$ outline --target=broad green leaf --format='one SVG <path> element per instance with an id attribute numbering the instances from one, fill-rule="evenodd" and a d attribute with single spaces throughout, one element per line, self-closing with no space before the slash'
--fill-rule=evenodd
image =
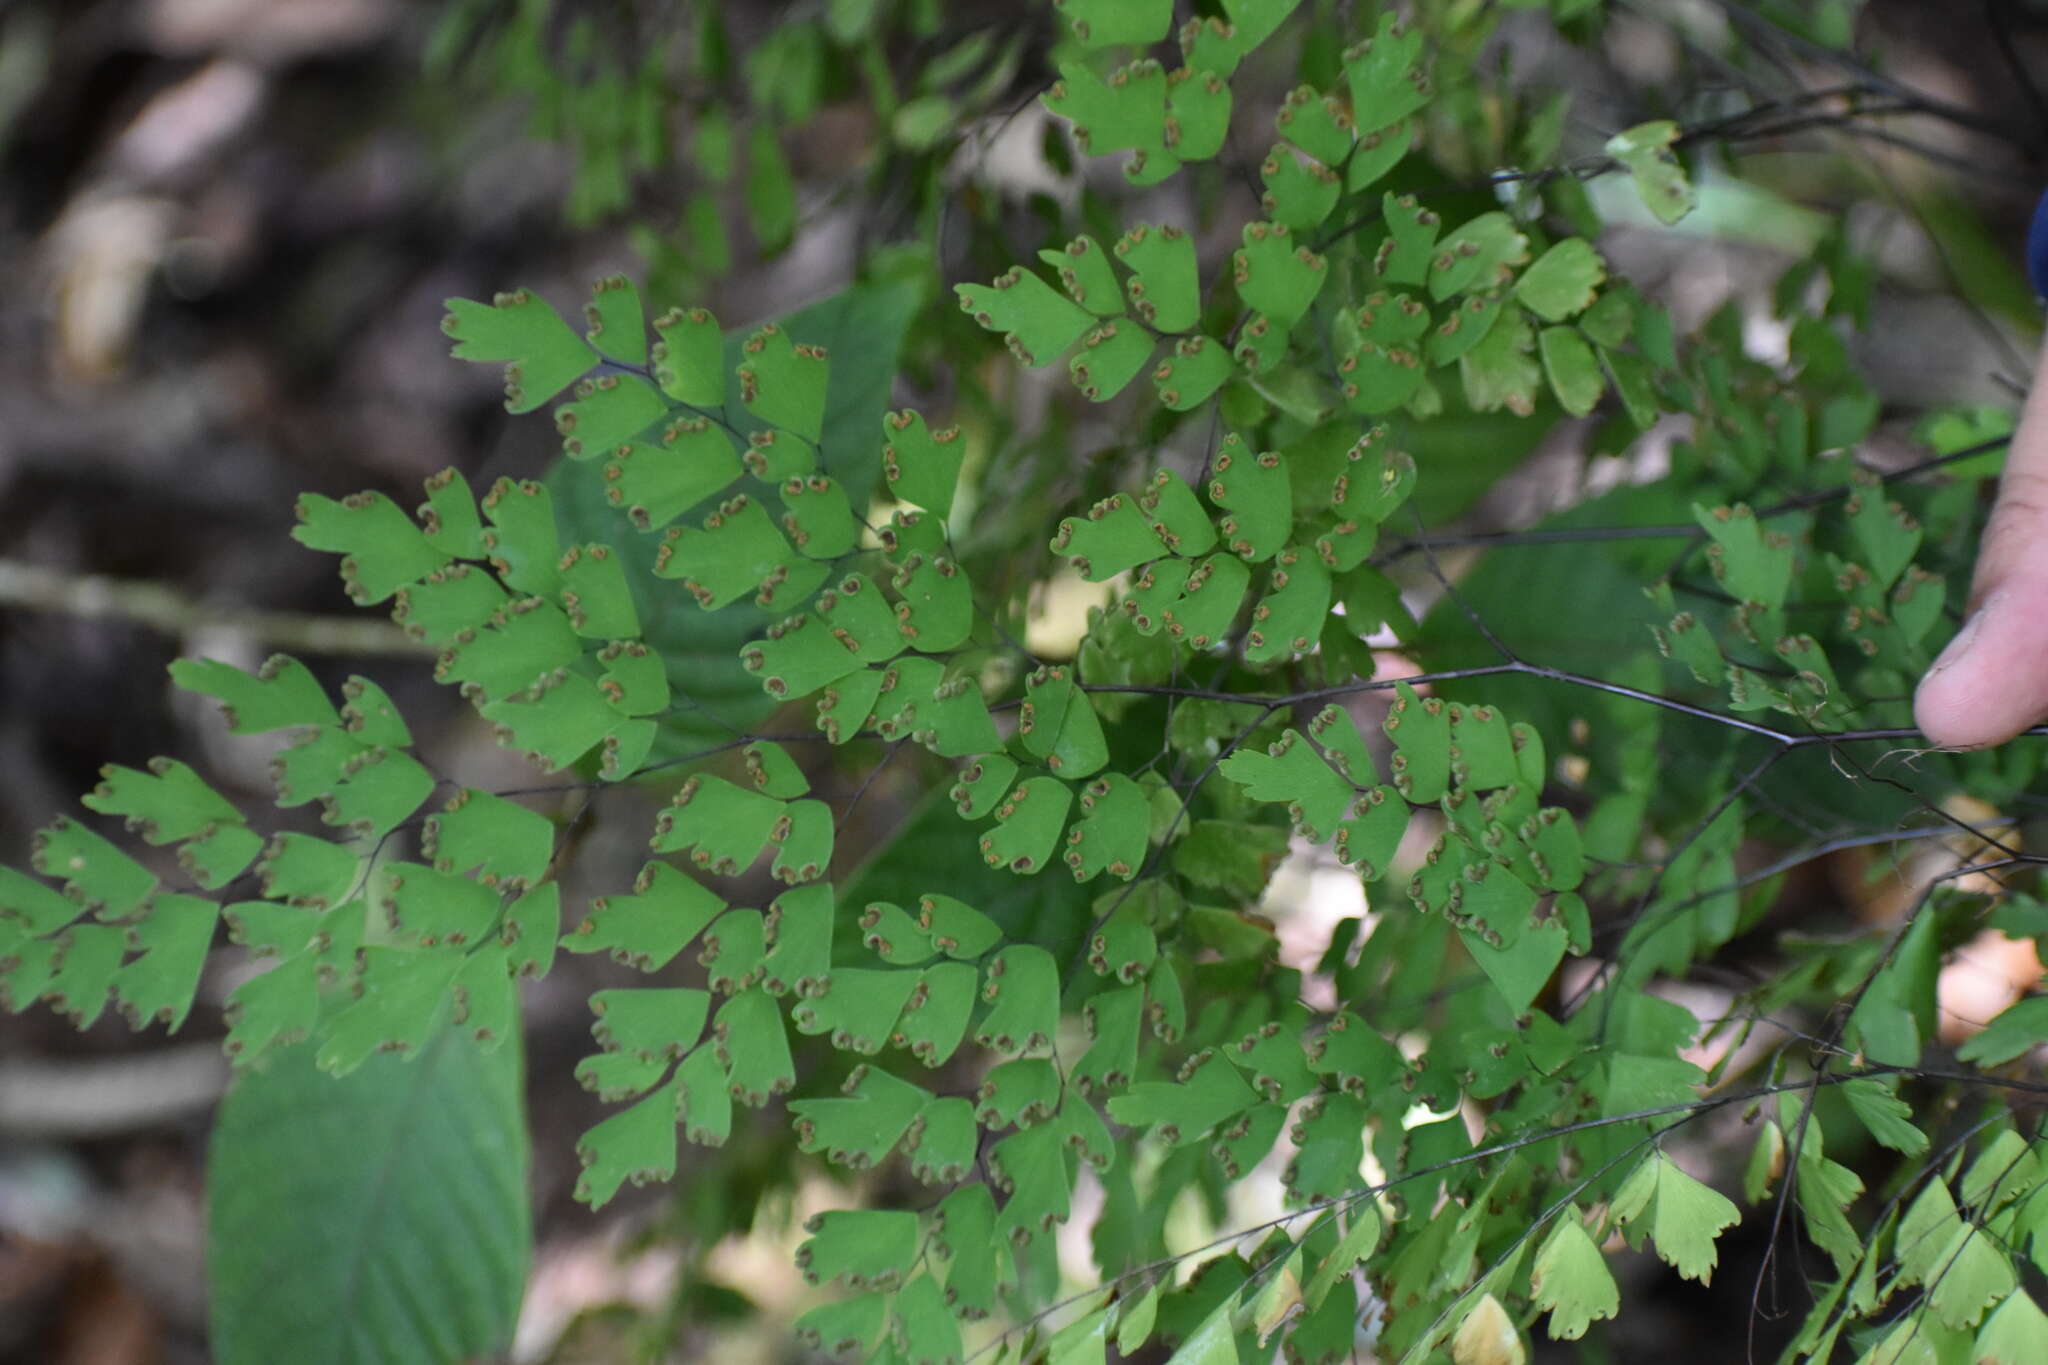
<path id="1" fill-rule="evenodd" d="M 656 441 L 631 443 L 617 448 L 602 468 L 605 500 L 624 511 L 635 528 L 644 532 L 660 529 L 699 503 L 725 490 L 743 471 L 728 435 L 703 418 L 682 418 L 667 424 Z"/>
<path id="2" fill-rule="evenodd" d="M 399 589 L 395 596 L 392 618 L 411 636 L 441 648 L 452 644 L 462 632 L 480 627 L 511 600 L 503 588 L 482 568 L 459 562 L 427 576 L 418 583 Z"/>
<path id="3" fill-rule="evenodd" d="M 1101 722 L 1087 693 L 1076 685 L 1068 668 L 1053 666 L 1034 671 L 1027 680 L 1027 699 L 1019 710 L 1018 733 L 1024 749 L 1061 776 L 1073 781 L 1091 775 L 1108 761 L 1109 753 Z"/>
<path id="4" fill-rule="evenodd" d="M 479 708 L 483 717 L 499 729 L 500 741 L 521 750 L 544 771 L 565 770 L 624 723 L 598 683 L 580 674 L 560 671 L 541 677 L 527 689 Z"/>
<path id="5" fill-rule="evenodd" d="M 996 1307 L 999 1284 L 1009 1279 L 1009 1249 L 996 1235 L 996 1208 L 987 1186 L 979 1182 L 962 1186 L 948 1194 L 936 1210 L 933 1245 L 947 1260 L 947 1288 L 957 1311 L 971 1318 L 985 1317 Z M 963 1113 L 967 1108 L 965 1100 L 941 1101 L 955 1113 Z M 970 1138 L 968 1156 L 972 1156 L 973 1125 L 969 1116 L 966 1131 Z"/>
<path id="6" fill-rule="evenodd" d="M 613 274 L 594 281 L 591 301 L 585 305 L 586 338 L 592 347 L 620 364 L 639 368 L 649 362 L 644 311 L 637 286 L 625 275 Z"/>
<path id="7" fill-rule="evenodd" d="M 745 789 L 711 774 L 697 774 L 689 778 L 670 801 L 670 808 L 659 817 L 651 846 L 658 852 L 689 852 L 696 865 L 722 875 L 735 875 L 744 870 L 763 851 L 784 811 L 784 803 Z"/>
<path id="8" fill-rule="evenodd" d="M 1062 1087 L 1059 1072 L 1048 1057 L 1014 1058 L 998 1064 L 987 1072 L 976 1095 L 976 1122 L 985 1129 L 992 1131 L 1011 1126 L 1029 1126 L 1050 1118 L 1058 1105 Z"/>
<path id="9" fill-rule="evenodd" d="M 800 1033 L 828 1035 L 835 1048 L 865 1056 L 878 1054 L 897 1031 L 898 1019 L 919 983 L 915 972 L 883 971 L 858 968 L 838 968 L 831 973 L 825 991 L 800 1000 L 792 1007 L 791 1016 Z"/>
<path id="10" fill-rule="evenodd" d="M 607 1052 L 622 1052 L 641 1059 L 678 1059 L 691 1051 L 701 1038 L 712 998 L 703 990 L 688 988 L 659 989 L 630 988 L 597 991 L 589 1001 L 595 1018 L 592 1034 Z"/>
<path id="11" fill-rule="evenodd" d="M 1466 401 L 1476 413 L 1494 412 L 1503 408 L 1520 418 L 1533 414 L 1544 372 L 1533 353 L 1538 342 L 1523 311 L 1505 308 L 1482 339 L 1459 359 L 1459 370 Z"/>
<path id="12" fill-rule="evenodd" d="M 980 1139 L 970 1101 L 959 1096 L 935 1099 L 923 1110 L 911 1133 L 913 1149 L 912 1173 L 925 1184 L 956 1184 L 973 1168 Z M 941 1218 L 946 1216 L 942 1207 Z"/>
<path id="13" fill-rule="evenodd" d="M 441 1030 L 413 1058 L 377 1057 L 339 1081 L 315 1069 L 308 1046 L 291 1049 L 239 1077 L 226 1098 L 209 1144 L 207 1261 L 212 1348 L 223 1365 L 264 1365 L 286 1359 L 318 1365 L 363 1365 L 386 1360 L 443 1361 L 495 1355 L 510 1348 L 531 1249 L 527 1127 L 521 1104 L 522 1058 L 516 1045 L 486 1053 L 451 1030 Z"/>
<path id="14" fill-rule="evenodd" d="M 1362 338 L 1338 365 L 1338 373 L 1344 398 L 1352 411 L 1368 415 L 1382 414 L 1396 410 L 1414 398 L 1427 380 L 1427 367 L 1414 347 L 1400 344 L 1383 344 Z"/>
<path id="15" fill-rule="evenodd" d="M 1262 801 L 1285 802 L 1295 827 L 1316 843 L 1328 839 L 1357 796 L 1351 782 L 1333 771 L 1296 730 L 1289 729 L 1263 753 L 1243 747 L 1221 761 L 1219 770 L 1244 788 L 1248 795 Z"/>
<path id="16" fill-rule="evenodd" d="M 1504 212 L 1490 212 L 1471 219 L 1443 237 L 1429 266 L 1428 281 L 1432 298 L 1440 301 L 1455 293 L 1468 290 L 1490 292 L 1513 279 L 1514 268 L 1528 261 L 1528 241 Z"/>
<path id="17" fill-rule="evenodd" d="M 1397 697 L 1382 727 L 1393 740 L 1397 749 L 1389 765 L 1393 786 L 1409 801 L 1425 804 L 1437 800 L 1447 788 L 1450 775 L 1450 717 L 1444 703 L 1438 698 L 1421 699 L 1406 682 L 1397 685 Z"/>

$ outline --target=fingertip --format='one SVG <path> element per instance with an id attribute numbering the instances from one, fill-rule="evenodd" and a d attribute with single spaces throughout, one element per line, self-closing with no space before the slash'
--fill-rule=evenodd
<path id="1" fill-rule="evenodd" d="M 1934 746 L 1951 749 L 1978 749 L 2006 742 L 2048 715 L 2048 609 L 2048 603 L 2021 602 L 2022 593 L 1994 593 L 1966 624 L 1921 681 L 1914 696 L 1915 724 Z"/>

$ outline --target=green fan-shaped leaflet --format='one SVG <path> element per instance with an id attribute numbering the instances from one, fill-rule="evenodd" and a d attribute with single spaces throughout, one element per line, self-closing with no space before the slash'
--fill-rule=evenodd
<path id="1" fill-rule="evenodd" d="M 523 289 L 497 295 L 489 305 L 465 299 L 449 299 L 442 330 L 456 341 L 453 354 L 461 360 L 505 363 L 506 408 L 515 414 L 537 409 L 592 368 L 599 358 L 568 326 L 550 304 Z"/>
<path id="2" fill-rule="evenodd" d="M 112 764 L 102 769 L 102 782 L 81 802 L 91 810 L 123 817 L 129 829 L 156 845 L 191 838 L 221 823 L 243 824 L 240 811 L 205 784 L 189 766 L 166 758 L 151 759 L 146 773 Z"/>
<path id="3" fill-rule="evenodd" d="M 609 697 L 596 681 L 581 674 L 558 670 L 535 681 L 531 686 L 479 708 L 484 718 L 498 728 L 500 741 L 525 753 L 545 772 L 567 769 L 589 751 L 633 724 L 613 706 Z"/>
<path id="4" fill-rule="evenodd" d="M 650 356 L 655 377 L 663 392 L 672 399 L 698 407 L 715 407 L 723 400 L 726 384 L 723 366 L 724 340 L 715 316 L 702 308 L 671 310 L 654 321 L 657 339 Z"/>
<path id="5" fill-rule="evenodd" d="M 1170 0 L 1055 0 L 1056 6 L 1067 18 L 1076 37 L 1087 47 L 1101 47 L 1119 44 L 1152 44 L 1164 38 L 1171 23 L 1172 11 Z"/>
<path id="6" fill-rule="evenodd" d="M 823 435 L 828 381 L 828 354 L 823 347 L 796 342 L 780 327 L 770 323 L 753 333 L 742 346 L 743 359 L 736 369 L 743 404 L 764 424 L 787 431 L 815 445 Z"/>
<path id="7" fill-rule="evenodd" d="M 1213 476 L 1209 487 L 1210 499 L 1227 512 L 1218 524 L 1227 547 L 1246 561 L 1257 562 L 1271 558 L 1284 545 L 1292 527 L 1292 497 L 1288 468 L 1284 457 L 1275 452 L 1253 453 L 1234 433 L 1227 438 L 1212 464 Z"/>
<path id="8" fill-rule="evenodd" d="M 1354 143 L 1354 120 L 1344 102 L 1334 97 L 1321 95 L 1311 87 L 1303 86 L 1290 93 L 1275 117 L 1276 128 L 1288 141 L 1325 166 L 1340 167 L 1349 155 Z"/>
<path id="9" fill-rule="evenodd" d="M 633 374 L 601 373 L 578 382 L 572 401 L 556 409 L 555 420 L 564 455 L 576 461 L 611 455 L 661 422 L 669 411 L 667 400 L 651 384 Z"/>
<path id="10" fill-rule="evenodd" d="M 712 774 L 697 774 L 688 779 L 671 800 L 670 808 L 658 819 L 652 845 L 659 852 L 688 852 L 696 865 L 727 876 L 743 871 L 765 848 L 784 812 L 785 802 L 745 789 Z"/>
<path id="11" fill-rule="evenodd" d="M 1063 829 L 1072 798 L 1071 788 L 1055 777 L 1033 777 L 1021 783 L 995 808 L 996 826 L 981 836 L 979 843 L 985 861 L 992 867 L 1005 867 L 1022 875 L 1036 872 L 1048 864 Z"/>
<path id="12" fill-rule="evenodd" d="M 605 640 L 634 638 L 640 634 L 640 622 L 626 581 L 623 564 L 609 545 L 599 544 L 571 547 L 560 560 L 559 600 L 575 632 L 581 636 Z"/>
<path id="13" fill-rule="evenodd" d="M 1234 373 L 1235 365 L 1229 350 L 1211 337 L 1189 336 L 1178 339 L 1151 373 L 1162 404 L 1172 410 L 1185 411 L 1207 400 Z"/>
<path id="14" fill-rule="evenodd" d="M 1083 235 L 1075 238 L 1062 250 L 1043 249 L 1038 253 L 1040 260 L 1055 269 L 1066 292 L 1075 301 L 1099 316 L 1108 317 L 1119 316 L 1123 312 L 1121 293 L 1107 255 L 1094 238 Z"/>
<path id="15" fill-rule="evenodd" d="M 1145 368 L 1153 353 L 1155 342 L 1150 333 L 1128 319 L 1111 319 L 1088 331 L 1070 362 L 1070 375 L 1077 388 L 1092 401 L 1106 401 L 1116 396 Z"/>
<path id="16" fill-rule="evenodd" d="M 1085 516 L 1064 518 L 1050 546 L 1055 552 L 1069 557 L 1084 578 L 1101 582 L 1167 552 L 1169 548 L 1129 496 L 1119 492 L 1091 507 Z"/>
<path id="17" fill-rule="evenodd" d="M 561 549 L 553 498 L 548 489 L 536 482 L 501 479 L 492 486 L 480 505 L 489 524 L 482 537 L 491 565 L 505 585 L 517 592 L 551 596 L 558 587 L 558 571 Z"/>
<path id="18" fill-rule="evenodd" d="M 1241 607 L 1251 575 L 1243 560 L 1233 554 L 1220 552 L 1201 560 L 1186 577 L 1180 596 L 1170 605 L 1160 609 L 1160 618 L 1171 637 L 1199 650 L 1223 640 Z"/>
<path id="19" fill-rule="evenodd" d="M 957 428 L 930 431 L 922 414 L 914 409 L 886 414 L 883 426 L 882 468 L 892 492 L 903 501 L 929 509 L 943 518 L 951 508 L 965 452 Z"/>
<path id="20" fill-rule="evenodd" d="M 311 492 L 300 496 L 296 509 L 300 524 L 293 529 L 294 538 L 314 549 L 343 553 L 342 574 L 350 597 L 363 606 L 383 601 L 399 588 L 449 563 L 449 556 L 435 546 L 407 514 L 382 493 L 355 494 L 339 502 Z"/>
<path id="21" fill-rule="evenodd" d="M 961 308 L 987 329 L 1005 333 L 1008 345 L 1026 365 L 1037 366 L 1050 362 L 1081 336 L 1095 321 L 1089 312 L 1059 294 L 1040 276 L 1019 266 L 999 276 L 987 286 L 956 285 Z"/>
<path id="22" fill-rule="evenodd" d="M 645 314 L 637 286 L 627 276 L 615 274 L 594 281 L 591 300 L 585 306 L 586 338 L 592 347 L 619 364 L 632 367 L 646 366 L 649 358 Z"/>
<path id="23" fill-rule="evenodd" d="M 179 688 L 218 699 L 232 734 L 254 734 L 295 727 L 337 725 L 340 718 L 325 693 L 304 665 L 286 655 L 273 655 L 254 676 L 223 662 L 203 659 L 178 659 L 169 666 L 172 679 Z"/>
<path id="24" fill-rule="evenodd" d="M 1327 166 L 1316 160 L 1299 156 L 1286 144 L 1276 144 L 1261 167 L 1263 183 L 1262 209 L 1268 219 L 1295 232 L 1305 232 L 1321 224 L 1335 206 L 1344 189 L 1341 177 Z"/>
<path id="25" fill-rule="evenodd" d="M 1243 247 L 1233 256 L 1235 284 L 1240 298 L 1284 333 L 1305 314 L 1327 277 L 1327 260 L 1292 239 L 1286 224 L 1274 222 L 1248 223 L 1243 232 Z"/>
<path id="26" fill-rule="evenodd" d="M 482 883 L 516 893 L 538 882 L 545 874 L 552 855 L 554 828 L 545 817 L 503 797 L 466 787 L 446 803 L 441 812 L 426 819 L 422 835 L 422 852 L 438 870 L 463 875 L 474 872 Z"/>
<path id="27" fill-rule="evenodd" d="M 576 953 L 605 952 L 644 971 L 655 971 L 670 962 L 728 907 L 726 903 L 707 888 L 667 863 L 651 860 L 636 879 L 631 894 L 597 897 L 579 923 L 562 936 L 561 947 Z"/>
<path id="28" fill-rule="evenodd" d="M 1655 121 L 1630 127 L 1609 139 L 1603 149 L 1629 171 L 1639 195 L 1652 214 L 1668 226 L 1684 217 L 1697 204 L 1697 193 L 1671 148 L 1679 136 L 1678 125 L 1670 121 Z"/>
<path id="29" fill-rule="evenodd" d="M 1079 63 L 1061 63 L 1058 79 L 1041 99 L 1048 111 L 1073 123 L 1076 141 L 1090 154 L 1102 155 L 1121 150 L 1134 152 L 1125 172 L 1138 184 L 1154 183 L 1177 167 L 1177 159 L 1167 151 L 1167 79 L 1164 67 L 1154 59 L 1141 58 L 1104 76 Z"/>
<path id="30" fill-rule="evenodd" d="M 1133 308 L 1144 321 L 1162 332 L 1183 332 L 1195 326 L 1199 318 L 1200 296 L 1193 240 L 1182 230 L 1174 226 L 1140 224 L 1128 230 L 1115 246 L 1115 255 L 1133 272 L 1126 286 Z"/>
<path id="31" fill-rule="evenodd" d="M 657 441 L 632 443 L 616 449 L 602 470 L 605 498 L 615 507 L 622 508 L 635 528 L 644 532 L 660 529 L 690 508 L 725 490 L 743 471 L 728 434 L 703 418 L 679 418 L 664 427 Z"/>
<path id="32" fill-rule="evenodd" d="M 1418 64 L 1424 38 L 1419 29 L 1407 29 L 1394 14 L 1383 15 L 1375 35 L 1345 52 L 1345 79 L 1351 92 L 1355 125 L 1365 132 L 1383 128 L 1421 109 L 1427 103 L 1430 92 L 1426 74 Z"/>

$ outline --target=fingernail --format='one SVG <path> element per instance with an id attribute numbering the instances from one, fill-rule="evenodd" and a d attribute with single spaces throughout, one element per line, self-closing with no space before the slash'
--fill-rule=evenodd
<path id="1" fill-rule="evenodd" d="M 1962 661 L 1972 646 L 1987 615 L 1995 609 L 2006 594 L 1999 592 L 1989 596 L 1966 621 L 1928 670 L 1927 676 L 1932 677 Z"/>

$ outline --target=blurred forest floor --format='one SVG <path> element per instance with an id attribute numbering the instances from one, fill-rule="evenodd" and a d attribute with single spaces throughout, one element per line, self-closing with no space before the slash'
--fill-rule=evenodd
<path id="1" fill-rule="evenodd" d="M 290 540 L 294 495 L 380 489 L 410 507 L 423 477 L 452 464 L 480 488 L 499 476 L 538 477 L 554 451 L 544 422 L 506 420 L 492 372 L 448 360 L 441 300 L 524 284 L 564 301 L 602 272 L 645 272 L 622 232 L 565 226 L 566 155 L 525 135 L 522 109 L 423 82 L 420 57 L 437 8 L 394 0 L 21 0 L 0 4 L 0 774 L 0 858 L 22 864 L 34 829 L 95 784 L 100 764 L 170 753 L 196 762 L 232 797 L 267 804 L 269 776 L 246 746 L 228 746 L 211 708 L 170 694 L 164 667 L 185 652 L 253 666 L 279 648 L 301 654 L 328 680 L 374 672 L 445 770 L 500 788 L 533 781 L 401 635 L 344 597 L 332 560 Z M 173 1039 L 108 1016 L 81 1034 L 44 1009 L 0 1017 L 0 1365 L 200 1365 L 205 1361 L 202 1172 L 211 1109 L 226 1082 L 218 1005 L 235 980 L 209 977 L 191 1022 Z M 571 1202 L 575 1137 L 602 1114 L 570 1074 L 588 1044 L 585 998 L 606 967 L 577 962 L 528 994 L 539 1247 L 520 1358 L 627 1359 L 601 1329 L 552 1355 L 570 1319 L 624 1301 L 658 1314 L 675 1287 L 659 1253 L 615 1255 L 625 1230 L 646 1227 L 658 1191 L 592 1216 Z M 1937 193 L 1960 196 L 2009 271 L 2048 161 L 2048 116 L 2014 79 L 2015 68 L 2048 74 L 2048 14 L 2023 4 L 2003 16 L 2012 62 L 1976 6 L 1889 0 L 1866 13 L 1892 74 L 1915 88 L 2040 131 L 2032 148 L 1945 135 L 1959 168 L 1896 152 Z M 1879 322 L 1860 356 L 1896 400 L 2002 401 L 2027 372 L 2018 328 L 1959 303 L 1952 260 L 1892 202 L 1852 209 L 1887 221 Z M 1623 228 L 1601 246 L 1639 280 L 1662 274 L 1683 318 L 1695 319 L 1732 291 L 1760 289 L 1786 260 L 1782 247 L 1699 239 L 1668 260 Z M 1668 1362 L 1733 1359 L 1724 1331 L 1746 1315 L 1750 1276 L 1733 1250 L 1714 1291 L 1640 1303 L 1630 1338 Z M 704 303 L 737 325 L 818 295 L 845 279 L 851 244 L 802 235 L 781 258 L 736 269 Z M 1652 84 L 1668 55 L 1649 24 L 1621 24 L 1612 58 Z M 748 1290 L 772 1298 L 793 1275 L 780 1252 L 749 1262 Z M 627 833 L 587 850 L 587 867 L 631 867 Z M 1538 488 L 1529 507 L 1489 499 L 1479 523 L 1508 525 L 1545 500 Z M 861 155 L 856 120 L 846 145 L 811 162 Z"/>

